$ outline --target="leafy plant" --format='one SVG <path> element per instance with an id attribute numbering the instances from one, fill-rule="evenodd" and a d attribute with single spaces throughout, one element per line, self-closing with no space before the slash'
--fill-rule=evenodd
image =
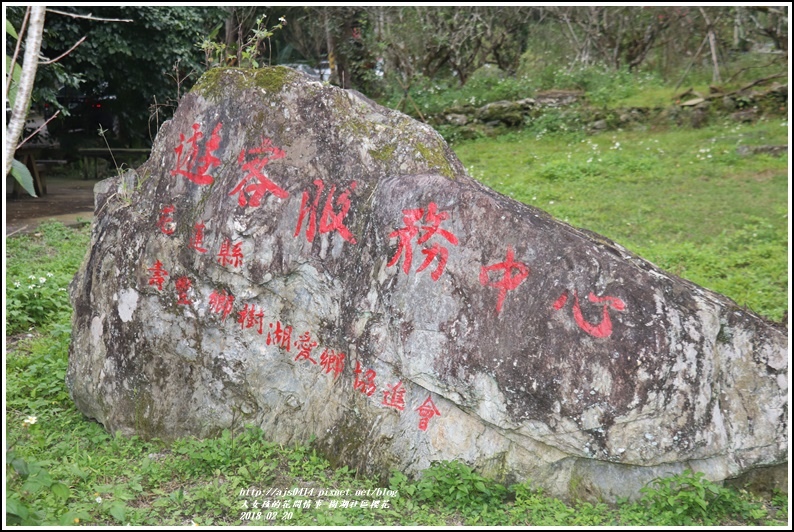
<path id="1" fill-rule="evenodd" d="M 69 281 L 64 279 L 54 279 L 51 271 L 43 275 L 30 275 L 25 279 L 13 279 L 6 289 L 6 318 L 7 330 L 12 333 L 17 332 L 58 320 L 60 314 L 69 315 L 71 309 L 65 287 Z"/>
<path id="2" fill-rule="evenodd" d="M 561 501 L 549 497 L 544 494 L 542 489 L 533 489 L 529 483 L 523 483 L 514 486 L 516 501 L 510 512 L 514 522 L 526 522 L 534 526 L 566 524 L 575 513 L 574 509 L 567 506 Z"/>
<path id="3" fill-rule="evenodd" d="M 216 27 L 210 35 L 199 42 L 196 46 L 205 53 L 205 63 L 207 67 L 228 66 L 234 64 L 243 68 L 257 68 L 264 66 L 263 47 L 264 41 L 269 41 L 276 31 L 281 30 L 287 22 L 284 17 L 279 18 L 279 22 L 268 29 L 265 24 L 266 14 L 256 19 L 256 26 L 251 30 L 251 34 L 244 43 L 240 43 L 233 47 L 223 43 L 219 43 L 214 40 L 221 26 Z M 267 64 L 271 64 L 272 56 L 268 55 Z M 271 47 L 267 46 L 268 54 L 271 54 Z"/>
<path id="4" fill-rule="evenodd" d="M 37 233 L 8 240 L 7 255 L 9 262 L 6 272 L 6 324 L 8 333 L 16 333 L 27 330 L 32 327 L 38 327 L 69 320 L 71 309 L 68 297 L 67 287 L 83 257 L 88 239 L 87 231 L 81 232 L 66 228 L 61 223 L 44 223 L 39 226 Z"/>
<path id="5" fill-rule="evenodd" d="M 417 495 L 419 500 L 439 502 L 450 507 L 458 509 L 484 509 L 490 506 L 502 504 L 507 492 L 506 487 L 491 480 L 483 477 L 461 462 L 453 461 L 442 461 L 434 464 L 423 472 L 422 478 L 417 485 Z"/>
<path id="6" fill-rule="evenodd" d="M 671 525 L 714 524 L 728 516 L 737 516 L 751 520 L 756 520 L 766 516 L 766 510 L 760 505 L 742 499 L 735 491 L 717 485 L 706 479 L 704 473 L 687 470 L 681 473 L 656 479 L 649 485 L 639 490 L 643 495 L 640 503 L 646 507 L 659 524 Z"/>

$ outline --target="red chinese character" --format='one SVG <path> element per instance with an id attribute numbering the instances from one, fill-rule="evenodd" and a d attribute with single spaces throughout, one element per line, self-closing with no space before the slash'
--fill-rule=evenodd
<path id="1" fill-rule="evenodd" d="M 573 316 L 578 326 L 587 333 L 597 338 L 602 338 L 610 336 L 612 332 L 612 324 L 608 309 L 610 307 L 618 311 L 625 311 L 625 304 L 621 299 L 609 296 L 598 297 L 592 292 L 589 293 L 588 298 L 590 302 L 603 304 L 602 321 L 598 324 L 591 324 L 583 317 L 577 293 L 575 290 L 574 295 Z M 568 298 L 568 291 L 566 290 L 555 302 L 553 305 L 554 310 L 559 310 L 565 306 Z"/>
<path id="2" fill-rule="evenodd" d="M 401 411 L 403 411 L 405 407 L 405 398 L 404 398 L 406 391 L 402 386 L 401 381 L 392 387 L 387 385 L 388 390 L 383 392 L 383 400 L 381 404 L 395 408 Z"/>
<path id="3" fill-rule="evenodd" d="M 349 193 L 355 188 L 356 183 L 352 182 L 349 189 L 343 192 L 337 200 L 333 199 L 336 189 L 336 184 L 332 186 L 326 198 L 325 204 L 320 218 L 319 229 L 320 235 L 336 230 L 346 241 L 355 244 L 355 239 L 343 222 L 350 208 Z M 312 242 L 317 230 L 317 212 L 322 192 L 325 186 L 322 180 L 316 179 L 314 183 L 317 189 L 313 203 L 309 203 L 309 191 L 303 191 L 302 201 L 299 214 L 299 218 L 294 235 L 297 237 L 300 233 L 304 219 L 308 213 L 306 235 L 307 241 Z M 339 203 L 340 209 L 338 213 L 334 210 L 334 202 Z"/>
<path id="4" fill-rule="evenodd" d="M 284 199 L 289 194 L 270 180 L 263 172 L 263 168 L 273 159 L 279 159 L 285 157 L 285 152 L 279 148 L 271 145 L 271 139 L 264 139 L 259 147 L 247 151 L 243 148 L 238 157 L 238 163 L 244 171 L 248 172 L 230 193 L 231 196 L 239 193 L 238 202 L 241 207 L 248 205 L 252 207 L 258 207 L 265 194 L 269 192 L 279 198 Z M 268 156 L 255 158 L 250 161 L 246 162 L 246 155 L 268 154 Z M 249 181 L 253 183 L 246 186 Z"/>
<path id="5" fill-rule="evenodd" d="M 311 356 L 311 351 L 319 344 L 315 341 L 311 341 L 311 334 L 307 331 L 300 336 L 298 340 L 294 342 L 294 345 L 299 351 L 294 360 L 296 361 L 301 360 L 309 360 L 311 363 L 316 365 L 317 363 Z"/>
<path id="6" fill-rule="evenodd" d="M 173 219 L 170 215 L 175 211 L 175 205 L 164 206 L 160 214 L 157 225 L 164 234 L 169 235 L 173 234 L 175 231 L 175 224 Z"/>
<path id="7" fill-rule="evenodd" d="M 189 244 L 190 248 L 194 249 L 200 252 L 200 253 L 204 253 L 208 251 L 207 249 L 202 247 L 203 243 L 204 235 L 204 231 L 205 225 L 200 222 L 194 225 L 194 233 Z"/>
<path id="8" fill-rule="evenodd" d="M 420 420 L 418 428 L 423 431 L 427 430 L 429 421 L 432 417 L 441 415 L 430 396 L 429 395 L 425 402 L 416 409 L 419 412 Z"/>
<path id="9" fill-rule="evenodd" d="M 148 281 L 148 285 L 156 285 L 158 290 L 162 291 L 162 286 L 168 273 L 163 267 L 162 263 L 158 259 L 152 267 L 148 268 L 148 271 L 152 272 Z"/>
<path id="10" fill-rule="evenodd" d="M 327 374 L 333 371 L 335 379 L 342 373 L 344 367 L 344 360 L 346 356 L 344 353 L 337 353 L 332 349 L 326 348 L 322 354 L 320 359 L 321 367 L 325 369 L 325 373 Z"/>
<path id="11" fill-rule="evenodd" d="M 199 185 L 213 184 L 213 177 L 207 173 L 210 168 L 220 165 L 221 161 L 213 155 L 220 145 L 220 132 L 222 125 L 219 121 L 214 129 L 210 139 L 204 147 L 204 155 L 198 159 L 199 148 L 198 143 L 203 136 L 198 123 L 193 123 L 194 134 L 186 140 L 184 134 L 180 133 L 180 145 L 174 150 L 177 154 L 177 168 L 171 171 L 171 175 L 181 175 Z M 189 145 L 189 153 L 184 152 L 185 145 Z"/>
<path id="12" fill-rule="evenodd" d="M 512 248 L 508 245 L 507 252 L 505 261 L 481 268 L 480 277 L 481 285 L 499 288 L 499 292 L 496 306 L 497 314 L 500 313 L 507 291 L 517 288 L 525 279 L 528 275 L 530 270 L 525 264 L 519 262 L 515 262 Z M 503 278 L 495 282 L 490 281 L 488 272 L 493 270 L 504 270 Z M 513 270 L 518 272 L 514 277 Z"/>
<path id="13" fill-rule="evenodd" d="M 354 371 L 354 376 L 355 380 L 354 385 L 354 389 L 356 389 L 368 396 L 372 396 L 376 390 L 376 386 L 374 380 L 376 376 L 376 372 L 371 369 L 367 370 L 364 374 L 364 378 L 360 380 L 359 376 L 363 371 L 361 368 L 359 361 L 356 361 L 356 367 Z"/>
<path id="14" fill-rule="evenodd" d="M 392 232 L 388 238 L 398 238 L 396 253 L 387 265 L 392 266 L 397 263 L 400 257 L 404 254 L 403 265 L 403 272 L 409 273 L 412 263 L 412 250 L 411 241 L 414 237 L 418 237 L 416 243 L 420 245 L 424 244 L 433 236 L 438 234 L 454 245 L 459 244 L 456 236 L 450 232 L 440 228 L 440 224 L 449 217 L 447 212 L 437 212 L 437 205 L 433 202 L 429 202 L 426 213 L 423 208 L 403 210 L 405 227 Z M 441 277 L 447 261 L 448 249 L 435 242 L 429 247 L 425 246 L 421 251 L 427 257 L 417 270 L 417 274 L 427 268 L 437 257 L 439 266 L 431 273 L 431 277 L 435 282 Z M 429 225 L 416 226 L 415 224 L 423 220 Z"/>
<path id="15" fill-rule="evenodd" d="M 177 279 L 175 283 L 175 287 L 177 291 L 178 295 L 178 299 L 177 304 L 192 304 L 188 296 L 188 292 L 192 286 L 191 280 L 187 277 L 184 276 Z"/>
<path id="16" fill-rule="evenodd" d="M 260 335 L 263 334 L 263 321 L 264 313 L 262 309 L 258 309 L 256 305 L 252 305 L 246 304 L 243 310 L 239 311 L 238 315 L 239 315 L 237 322 L 241 324 L 241 328 L 252 328 L 258 324 L 257 330 Z"/>
<path id="17" fill-rule="evenodd" d="M 281 348 L 289 352 L 291 349 L 291 337 L 293 329 L 292 326 L 287 326 L 282 328 L 280 321 L 275 324 L 275 330 L 273 330 L 274 324 L 270 322 L 269 326 L 271 330 L 268 334 L 266 340 L 266 344 L 269 345 L 272 343 Z"/>
<path id="18" fill-rule="evenodd" d="M 229 239 L 225 239 L 221 245 L 218 255 L 218 261 L 222 266 L 231 265 L 236 268 L 242 264 L 243 256 L 241 249 L 242 242 L 237 243 L 232 246 Z"/>
<path id="19" fill-rule="evenodd" d="M 209 297 L 209 302 L 210 310 L 215 313 L 222 313 L 224 321 L 231 312 L 233 308 L 234 296 L 229 294 L 224 289 L 220 292 L 214 290 Z"/>

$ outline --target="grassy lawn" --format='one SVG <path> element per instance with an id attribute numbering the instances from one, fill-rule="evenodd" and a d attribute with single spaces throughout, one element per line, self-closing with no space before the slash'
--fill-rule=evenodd
<path id="1" fill-rule="evenodd" d="M 540 207 L 565 222 L 602 234 L 670 272 L 726 295 L 771 320 L 780 321 L 788 307 L 788 158 L 765 155 L 739 156 L 736 148 L 741 145 L 787 144 L 788 123 L 778 119 L 751 125 L 722 124 L 700 129 L 670 129 L 608 132 L 586 137 L 583 133 L 560 134 L 528 131 L 491 138 L 456 143 L 453 147 L 471 175 L 487 185 L 519 201 Z"/>
<path id="2" fill-rule="evenodd" d="M 211 440 L 182 439 L 169 444 L 113 435 L 75 410 L 64 384 L 70 334 L 70 308 L 65 290 L 84 254 L 89 238 L 88 228 L 74 229 L 47 223 L 37 234 L 7 239 L 6 301 L 8 337 L 6 359 L 6 519 L 9 524 L 85 525 L 408 525 L 624 526 L 701 524 L 786 526 L 788 497 L 778 494 L 769 501 L 717 486 L 689 473 L 645 487 L 640 501 L 612 506 L 585 503 L 564 504 L 524 485 L 502 486 L 483 478 L 460 463 L 440 463 L 416 481 L 394 472 L 386 485 L 346 468 L 334 469 L 308 446 L 283 447 L 267 442 L 257 428 L 240 429 Z M 774 119 L 754 125 L 727 124 L 696 130 L 624 131 L 588 136 L 530 130 L 497 138 L 463 142 L 453 146 L 472 175 L 508 196 L 540 207 L 568 223 L 601 233 L 671 272 L 723 293 L 769 318 L 779 321 L 788 306 L 788 157 L 737 156 L 737 144 L 784 144 L 788 135 L 787 123 Z M 318 496 L 320 490 L 350 490 L 351 496 Z M 315 489 L 311 497 L 288 492 L 292 488 Z M 263 489 L 261 496 L 239 494 L 247 488 Z M 354 495 L 357 490 L 379 490 L 375 496 Z M 264 496 L 269 488 L 283 490 L 279 495 Z M 358 507 L 341 507 L 343 501 L 357 501 Z"/>

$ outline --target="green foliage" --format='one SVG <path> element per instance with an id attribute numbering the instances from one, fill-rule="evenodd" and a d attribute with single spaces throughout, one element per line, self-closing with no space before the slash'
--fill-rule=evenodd
<path id="1" fill-rule="evenodd" d="M 613 509 L 602 503 L 593 504 L 586 502 L 579 502 L 573 505 L 566 505 L 562 501 L 545 495 L 542 489 L 533 489 L 528 481 L 511 487 L 515 492 L 515 503 L 509 510 L 511 524 L 525 524 L 533 526 L 606 526 L 616 524 L 616 515 Z"/>
<path id="2" fill-rule="evenodd" d="M 768 511 L 761 505 L 742 498 L 734 491 L 717 485 L 705 479 L 704 473 L 686 470 L 682 473 L 656 479 L 648 486 L 641 489 L 642 497 L 639 504 L 646 508 L 657 524 L 675 526 L 699 524 L 716 524 L 728 517 L 736 517 L 752 522 L 766 517 Z"/>
<path id="3" fill-rule="evenodd" d="M 15 333 L 57 322 L 68 321 L 71 311 L 67 289 L 74 273 L 82 260 L 88 240 L 87 230 L 75 231 L 57 223 L 41 224 L 37 233 L 9 240 L 7 247 L 9 265 L 6 271 L 6 324 L 8 333 Z"/>
<path id="4" fill-rule="evenodd" d="M 494 79 L 476 76 L 462 87 L 454 80 L 446 80 L 442 78 L 429 79 L 422 77 L 416 77 L 409 93 L 411 98 L 423 115 L 432 115 L 458 108 L 475 108 L 495 101 L 506 100 L 516 100 L 528 97 L 535 92 L 530 80 L 523 78 L 507 77 Z M 397 107 L 403 96 L 403 91 L 399 89 L 380 99 L 381 103 L 390 107 Z M 412 115 L 417 115 L 416 110 L 409 102 L 405 102 L 401 110 Z"/>
<path id="5" fill-rule="evenodd" d="M 535 87 L 539 90 L 561 89 L 580 90 L 586 93 L 588 101 L 599 107 L 605 107 L 627 98 L 642 90 L 656 81 L 654 75 L 633 73 L 624 68 L 617 71 L 604 65 L 595 65 L 561 66 L 557 64 L 545 66 L 541 71 L 534 73 Z"/>
<path id="6" fill-rule="evenodd" d="M 514 522 L 525 522 L 534 526 L 555 525 L 566 524 L 575 513 L 575 509 L 566 505 L 561 501 L 545 496 L 541 489 L 532 489 L 528 482 L 514 486 L 516 497 L 515 505 L 510 511 Z"/>
<path id="7" fill-rule="evenodd" d="M 596 107 L 603 108 L 612 107 L 643 92 L 658 82 L 656 77 L 649 73 L 630 73 L 626 70 L 615 71 L 604 66 L 582 66 L 567 68 L 557 64 L 546 67 L 541 71 L 527 72 L 510 77 L 494 67 L 478 69 L 462 87 L 454 78 L 435 77 L 431 79 L 417 76 L 413 80 L 409 94 L 424 115 L 434 115 L 459 108 L 476 108 L 492 102 L 504 100 L 515 101 L 534 96 L 537 92 L 554 89 L 583 91 L 586 100 Z M 575 111 L 554 109 L 543 109 L 540 120 L 549 120 L 545 115 L 550 114 L 556 122 L 563 118 L 573 121 L 579 118 Z M 385 106 L 394 107 L 403 99 L 402 88 L 394 87 L 394 91 L 380 100 Z M 416 116 L 416 111 L 411 105 L 404 105 L 402 110 Z M 572 122 L 568 127 L 574 130 Z M 581 123 L 574 129 L 581 129 Z"/>
<path id="8" fill-rule="evenodd" d="M 11 174 L 15 179 L 24 189 L 30 196 L 36 197 L 33 178 L 26 166 L 17 160 L 13 160 L 12 163 Z"/>
<path id="9" fill-rule="evenodd" d="M 216 42 L 214 39 L 220 26 L 211 32 L 209 36 L 200 41 L 196 46 L 205 53 L 205 63 L 208 68 L 228 66 L 231 62 L 243 68 L 257 68 L 271 65 L 272 56 L 263 57 L 263 45 L 264 41 L 270 42 L 271 37 L 286 24 L 286 19 L 281 17 L 278 23 L 267 29 L 265 22 L 266 15 L 262 15 L 256 19 L 256 24 L 251 30 L 251 34 L 244 43 L 236 43 L 232 48 L 225 43 Z M 266 50 L 270 53 L 272 47 L 268 46 Z"/>
<path id="10" fill-rule="evenodd" d="M 453 509 L 486 511 L 488 507 L 493 507 L 501 504 L 507 492 L 505 487 L 489 479 L 484 478 L 462 463 L 455 461 L 443 461 L 434 464 L 424 472 L 416 488 L 417 499 L 420 501 L 440 503 Z"/>
<path id="11" fill-rule="evenodd" d="M 772 516 L 777 520 L 788 521 L 788 495 L 775 489 L 770 503 Z M 764 523 L 770 525 L 774 523 Z"/>
<path id="12" fill-rule="evenodd" d="M 131 19 L 133 22 L 108 22 L 48 14 L 41 54 L 56 58 L 85 36 L 87 40 L 59 62 L 63 72 L 80 75 L 80 92 L 90 95 L 112 94 L 116 99 L 105 101 L 104 108 L 119 117 L 121 128 L 117 141 L 129 144 L 145 144 L 149 139 L 150 106 L 156 106 L 160 124 L 169 116 L 179 95 L 187 92 L 202 70 L 202 54 L 193 44 L 224 20 L 226 12 L 218 7 L 150 6 L 94 6 L 90 8 L 62 6 L 61 11 L 85 15 L 89 11 L 94 17 L 113 19 Z M 63 75 L 43 68 L 41 76 L 37 76 L 37 92 L 42 95 L 46 90 L 52 100 L 62 85 L 76 86 L 75 80 L 66 80 Z M 57 130 L 57 123 L 52 123 L 49 130 Z M 94 132 L 97 124 L 91 124 L 90 132 Z"/>

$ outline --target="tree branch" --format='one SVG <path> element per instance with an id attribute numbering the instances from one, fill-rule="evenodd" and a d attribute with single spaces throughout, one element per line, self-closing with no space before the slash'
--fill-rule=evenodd
<path id="1" fill-rule="evenodd" d="M 35 78 L 42 39 L 45 14 L 45 6 L 32 6 L 29 27 L 27 33 L 25 50 L 17 94 L 6 132 L 5 157 L 5 175 L 8 175 L 11 169 L 18 141 L 22 133 Z M 20 40 L 23 35 L 19 35 Z"/>
<path id="2" fill-rule="evenodd" d="M 7 100 L 13 80 L 14 66 L 18 57 L 22 39 L 21 38 L 25 31 L 30 13 L 30 7 L 26 11 L 18 36 L 13 57 L 9 66 L 9 71 L 7 75 L 7 80 L 5 90 L 5 97 Z"/>
<path id="3" fill-rule="evenodd" d="M 26 143 L 37 134 L 46 127 L 47 124 L 54 119 L 60 114 L 60 110 L 58 110 L 32 133 L 18 144 L 17 149 L 18 149 Z"/>
<path id="4" fill-rule="evenodd" d="M 786 77 L 788 73 L 781 73 L 758 79 L 749 84 L 727 94 L 729 95 L 736 94 L 756 86 L 778 78 Z"/>
<path id="5" fill-rule="evenodd" d="M 87 36 L 83 36 L 80 40 L 75 43 L 71 48 L 56 58 L 55 59 L 39 62 L 40 65 L 47 65 L 55 63 L 70 53 L 86 40 Z"/>
<path id="6" fill-rule="evenodd" d="M 64 12 L 59 10 L 48 8 L 47 11 L 53 13 L 70 17 L 75 18 L 79 18 L 97 21 L 116 22 L 133 22 L 133 19 L 115 19 L 96 17 L 93 16 L 89 13 L 88 15 L 84 15 L 73 13 Z"/>

